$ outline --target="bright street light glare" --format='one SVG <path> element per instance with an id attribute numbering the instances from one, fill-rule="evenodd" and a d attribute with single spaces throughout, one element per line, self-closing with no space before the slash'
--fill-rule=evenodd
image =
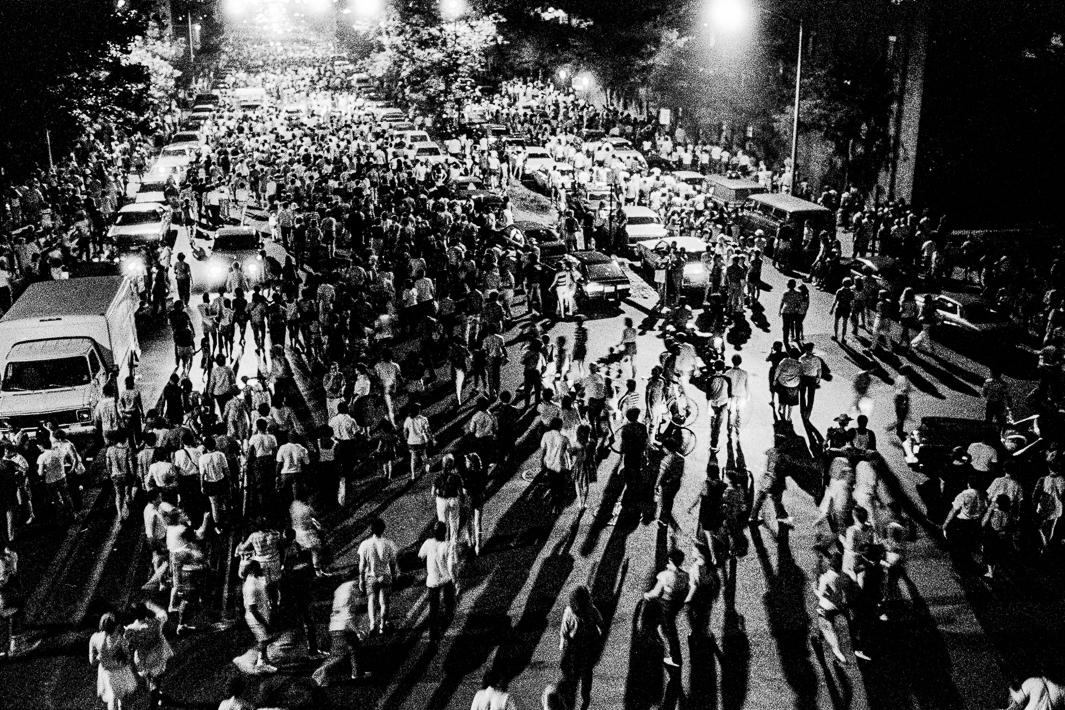
<path id="1" fill-rule="evenodd" d="M 307 12 L 313 15 L 323 16 L 330 12 L 333 8 L 333 4 L 332 0 L 303 0 L 303 5 Z"/>
<path id="2" fill-rule="evenodd" d="M 353 15 L 362 20 L 375 20 L 379 18 L 383 15 L 385 8 L 385 0 L 350 0 L 349 7 Z"/>
<path id="3" fill-rule="evenodd" d="M 731 33 L 742 31 L 750 25 L 750 18 L 752 10 L 747 0 L 711 0 L 709 11 L 710 23 L 713 29 L 720 32 Z"/>
<path id="4" fill-rule="evenodd" d="M 250 3 L 249 0 L 224 0 L 223 7 L 225 14 L 231 17 L 242 17 L 248 13 Z"/>
<path id="5" fill-rule="evenodd" d="M 466 0 L 440 0 L 439 8 L 442 18 L 449 20 L 454 20 L 459 18 L 467 12 L 467 5 Z"/>

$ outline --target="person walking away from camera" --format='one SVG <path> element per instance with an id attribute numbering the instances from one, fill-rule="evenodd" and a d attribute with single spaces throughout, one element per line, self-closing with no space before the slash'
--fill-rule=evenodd
<path id="1" fill-rule="evenodd" d="M 456 545 L 456 539 L 447 540 L 447 525 L 439 520 L 433 525 L 433 536 L 424 541 L 417 554 L 426 564 L 426 585 L 429 597 L 429 615 L 428 624 L 430 635 L 430 642 L 434 643 L 439 641 L 448 624 L 448 619 L 455 609 L 456 591 L 454 572 Z"/>
<path id="2" fill-rule="evenodd" d="M 670 551 L 666 568 L 657 574 L 655 586 L 643 595 L 645 601 L 654 601 L 658 606 L 656 617 L 656 630 L 663 647 L 663 663 L 670 668 L 679 668 L 681 663 L 681 650 L 676 623 L 676 619 L 688 596 L 690 581 L 689 575 L 683 568 L 685 557 L 681 550 L 675 549 Z"/>
<path id="3" fill-rule="evenodd" d="M 799 359 L 800 369 L 799 402 L 801 418 L 808 420 L 811 416 L 816 393 L 821 381 L 824 364 L 822 359 L 814 353 L 814 344 L 808 342 L 803 345 L 803 352 Z"/>
<path id="4" fill-rule="evenodd" d="M 851 312 L 854 301 L 854 292 L 851 279 L 848 277 L 843 279 L 841 285 L 835 294 L 833 302 L 830 307 L 829 314 L 834 314 L 833 327 L 833 339 L 838 340 L 841 344 L 846 343 L 847 329 L 850 320 Z M 840 331 L 840 323 L 842 323 L 842 335 Z"/>
<path id="5" fill-rule="evenodd" d="M 369 674 L 360 670 L 361 639 L 357 626 L 357 613 L 360 583 L 358 579 L 350 579 L 341 583 L 333 592 L 332 605 L 328 630 L 331 641 L 329 656 L 311 675 L 313 681 L 318 685 L 324 687 L 330 684 L 332 675 L 347 662 L 349 666 L 351 680 L 360 680 L 366 678 Z"/>
<path id="6" fill-rule="evenodd" d="M 579 684 L 583 708 L 589 706 L 591 698 L 592 677 L 603 632 L 603 620 L 586 585 L 579 585 L 570 592 L 568 602 L 563 613 L 560 628 L 560 663 L 562 676 L 558 689 L 567 695 L 572 707 L 576 697 Z"/>
<path id="7" fill-rule="evenodd" d="M 132 667 L 133 657 L 126 638 L 125 629 L 119 624 L 116 615 L 108 611 L 101 617 L 97 632 L 92 635 L 89 642 L 89 663 L 97 666 L 97 695 L 109 710 L 121 710 L 125 701 L 136 692 L 137 682 Z"/>
<path id="8" fill-rule="evenodd" d="M 388 624 L 387 620 L 392 583 L 398 574 L 398 565 L 397 560 L 398 550 L 394 542 L 384 536 L 385 522 L 377 517 L 371 524 L 371 537 L 363 541 L 358 548 L 359 589 L 367 595 L 367 609 L 370 633 L 383 634 Z"/>

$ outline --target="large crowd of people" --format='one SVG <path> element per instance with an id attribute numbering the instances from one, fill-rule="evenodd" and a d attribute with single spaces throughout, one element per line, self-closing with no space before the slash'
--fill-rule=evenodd
<path id="1" fill-rule="evenodd" d="M 782 499 L 788 477 L 818 493 L 818 629 L 834 657 L 847 664 L 836 633 L 847 618 L 857 658 L 872 658 L 873 626 L 894 612 L 910 523 L 884 489 L 885 465 L 867 418 L 868 371 L 856 378 L 854 415 L 841 413 L 812 453 L 792 426 L 794 407 L 808 423 L 827 368 L 802 330 L 810 299 L 808 283 L 789 282 L 777 309 L 783 332 L 766 361 L 775 438 L 757 485 L 738 452 L 740 431 L 755 413 L 743 357 L 724 358 L 726 337 L 739 337 L 773 305 L 761 303 L 761 269 L 779 235 L 739 234 L 738 214 L 639 156 L 655 155 L 679 169 L 747 176 L 774 190 L 790 184 L 789 165 L 773 171 L 749 147 L 693 140 L 615 108 L 598 108 L 549 83 L 519 79 L 466 110 L 465 122 L 445 129 L 446 161 L 417 160 L 374 102 L 356 92 L 323 47 L 256 45 L 231 51 L 230 86 L 263 86 L 269 100 L 254 110 L 220 102 L 202 130 L 205 146 L 164 193 L 178 220 L 195 236 L 261 211 L 270 241 L 258 280 L 234 263 L 216 294 L 194 282 L 188 264 L 197 248 L 152 251 L 140 286 L 146 303 L 165 312 L 174 338 L 176 368 L 158 402 L 143 402 L 136 382 L 111 383 L 94 412 L 96 441 L 80 447 L 50 422 L 7 443 L 0 467 L 7 544 L 0 559 L 0 615 L 7 619 L 11 654 L 20 653 L 17 538 L 35 521 L 80 522 L 91 471 L 101 471 L 114 495 L 114 515 L 142 522 L 149 558 L 142 602 L 104 614 L 89 645 L 101 701 L 116 710 L 144 684 L 158 702 L 171 647 L 163 628 L 191 634 L 227 612 L 218 605 L 232 551 L 238 555 L 243 617 L 256 645 L 234 661 L 245 674 L 272 675 L 284 661 L 270 645 L 283 633 L 320 664 L 310 677 L 319 686 L 367 677 L 361 649 L 368 637 L 392 632 L 391 594 L 399 574 L 398 550 L 383 519 L 373 520 L 351 571 L 331 567 L 324 510 L 359 506 L 359 481 L 372 477 L 431 480 L 436 519 L 417 553 L 425 568 L 431 642 L 439 642 L 454 611 L 464 560 L 482 553 L 482 512 L 487 496 L 531 455 L 548 510 L 583 509 L 608 457 L 627 487 L 611 520 L 631 515 L 679 532 L 674 505 L 695 442 L 711 449 L 690 551 L 674 548 L 644 598 L 668 669 L 683 664 L 677 620 L 683 610 L 694 638 L 711 645 L 710 613 L 717 598 L 735 604 L 738 561 L 747 553 L 750 524 L 784 535 L 793 523 Z M 569 263 L 546 265 L 535 240 L 516 245 L 504 235 L 516 218 L 505 188 L 524 174 L 526 147 L 536 144 L 573 171 L 552 170 L 547 185 L 561 216 L 556 229 L 567 244 L 623 253 L 624 205 L 647 205 L 673 233 L 705 236 L 707 283 L 694 291 L 683 283 L 684 256 L 669 248 L 661 285 L 663 351 L 642 392 L 636 379 L 637 333 L 629 319 L 611 357 L 589 359 L 587 326 L 561 297 L 577 274 Z M 128 175 L 149 172 L 154 148 L 178 127 L 159 120 L 159 136 L 128 137 L 100 127 L 56 166 L 4 195 L 4 221 L 14 236 L 0 263 L 0 307 L 6 307 L 22 282 L 65 276 L 64 266 L 108 253 L 103 231 L 126 193 Z M 1015 255 L 996 258 L 971 241 L 955 246 L 948 225 L 899 204 L 871 207 L 854 190 L 818 196 L 854 235 L 854 255 L 887 254 L 931 284 L 975 273 L 987 296 L 1041 334 L 1039 411 L 1048 412 L 1060 391 L 1061 295 L 1035 296 L 1059 278 L 1057 261 L 1044 276 Z M 942 521 L 962 560 L 997 574 L 1027 529 L 1050 545 L 1065 498 L 1055 447 L 1046 448 L 1046 475 L 1020 484 L 1019 463 L 999 459 L 1011 402 L 997 371 L 982 386 L 994 439 L 967 442 L 938 476 Z M 870 279 L 839 278 L 842 245 L 833 235 L 808 232 L 791 239 L 792 263 L 834 294 L 831 313 L 840 345 L 866 331 L 875 346 L 927 348 L 936 309 L 918 306 L 910 290 L 895 298 Z M 587 706 L 604 620 L 588 588 L 571 589 L 559 629 L 560 679 L 544 691 L 543 707 Z M 895 431 L 916 463 L 922 441 L 908 426 L 910 387 L 905 367 L 894 382 Z M 311 612 L 313 583 L 340 576 L 333 591 L 326 650 Z M 454 412 L 471 412 L 460 436 L 444 433 L 425 409 L 442 388 Z M 576 321 L 574 342 L 547 334 L 543 290 L 558 290 L 559 315 Z M 618 203 L 575 214 L 569 199 L 591 184 L 607 184 Z M 513 708 L 504 678 L 490 671 L 473 708 Z M 320 379 L 325 401 L 317 421 L 296 414 L 305 396 L 298 378 Z M 712 421 L 703 441 L 691 433 L 702 390 Z M 456 184 L 463 175 L 478 178 L 495 196 L 466 196 Z M 473 117 L 500 124 L 525 142 L 496 141 Z M 239 675 L 221 707 L 250 707 Z M 429 128 L 429 119 L 410 111 L 413 129 Z M 639 151 L 627 151 L 610 138 L 627 138 Z M 521 372 L 512 388 L 503 369 Z"/>

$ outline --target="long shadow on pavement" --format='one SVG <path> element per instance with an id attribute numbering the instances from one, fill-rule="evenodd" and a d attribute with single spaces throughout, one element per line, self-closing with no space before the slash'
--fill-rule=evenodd
<path id="1" fill-rule="evenodd" d="M 966 706 L 952 680 L 953 675 L 951 658 L 930 611 L 912 580 L 904 574 L 903 579 L 911 602 L 879 631 L 875 663 L 862 665 L 862 670 L 871 710 L 897 710 L 903 708 L 935 708 L 939 710 L 963 710 Z"/>
<path id="2" fill-rule="evenodd" d="M 763 601 L 765 606 L 768 629 L 776 642 L 784 678 L 794 692 L 793 707 L 797 710 L 816 710 L 819 681 L 812 662 L 809 639 L 811 627 L 806 598 L 807 576 L 796 563 L 788 546 L 786 536 L 779 538 L 777 565 L 774 569 L 764 542 L 758 529 L 752 527 L 752 540 L 766 579 L 766 591 Z"/>

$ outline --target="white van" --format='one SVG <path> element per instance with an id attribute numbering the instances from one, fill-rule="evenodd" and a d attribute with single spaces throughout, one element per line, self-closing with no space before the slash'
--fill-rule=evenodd
<path id="1" fill-rule="evenodd" d="M 32 283 L 0 320 L 0 431 L 11 433 L 34 430 L 44 421 L 53 421 L 72 436 L 82 437 L 94 434 L 92 415 L 105 385 L 112 377 L 119 379 L 130 373 L 139 357 L 139 344 L 135 323 L 138 299 L 129 280 L 119 276 L 101 276 Z"/>

